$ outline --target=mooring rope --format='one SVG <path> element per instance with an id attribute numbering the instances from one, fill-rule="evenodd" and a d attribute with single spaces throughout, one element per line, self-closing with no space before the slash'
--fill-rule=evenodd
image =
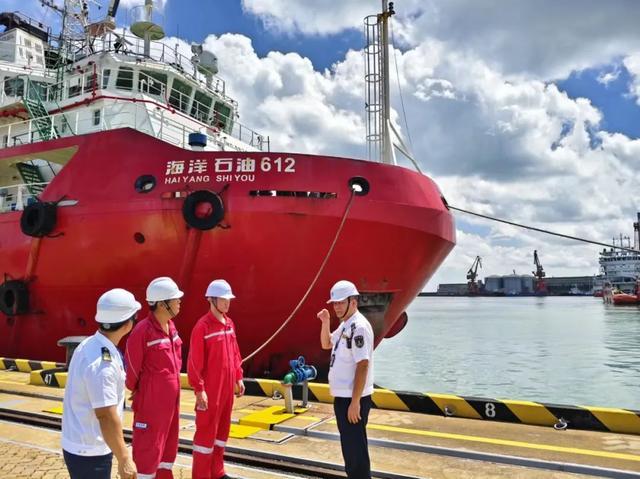
<path id="1" fill-rule="evenodd" d="M 263 349 L 282 331 L 295 315 L 304 303 L 312 290 L 324 269 L 336 245 L 345 223 L 354 199 L 356 191 L 352 189 L 351 194 L 340 223 L 330 247 L 314 278 L 303 296 L 289 316 L 277 330 L 258 348 L 249 355 L 242 359 L 242 363 L 244 363 L 256 355 Z"/>
<path id="2" fill-rule="evenodd" d="M 640 253 L 640 251 L 635 249 L 603 243 L 579 237 L 559 233 L 544 229 L 517 223 L 486 215 L 478 213 L 448 205 L 448 208 L 454 210 L 458 211 L 490 220 L 529 230 L 560 237 L 573 240 L 596 245 L 637 253 Z"/>

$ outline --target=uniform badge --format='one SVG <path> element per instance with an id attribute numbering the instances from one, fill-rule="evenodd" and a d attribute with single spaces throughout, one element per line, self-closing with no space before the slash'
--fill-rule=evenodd
<path id="1" fill-rule="evenodd" d="M 362 348 L 364 345 L 364 337 L 361 335 L 354 337 L 355 344 L 358 348 Z"/>
<path id="2" fill-rule="evenodd" d="M 102 360 L 105 361 L 111 362 L 112 361 L 112 357 L 110 352 L 108 348 L 107 347 L 103 347 L 101 348 Z"/>

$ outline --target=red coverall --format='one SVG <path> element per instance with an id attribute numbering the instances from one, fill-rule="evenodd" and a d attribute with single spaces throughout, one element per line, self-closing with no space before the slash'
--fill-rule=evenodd
<path id="1" fill-rule="evenodd" d="M 138 472 L 137 479 L 160 479 L 173 478 L 172 469 L 177 453 L 179 425 L 180 374 L 182 362 L 181 351 L 182 341 L 178 334 L 173 321 L 169 320 L 169 334 L 166 334 L 151 312 L 148 317 L 139 323 L 131 333 L 126 346 L 126 387 L 134 393 L 132 407 L 134 414 L 132 448 L 133 456 Z"/>
<path id="2" fill-rule="evenodd" d="M 200 318 L 194 327 L 191 336 L 187 370 L 189 382 L 196 393 L 204 390 L 208 398 L 208 410 L 196 410 L 196 430 L 193 440 L 193 454 L 192 479 L 217 479 L 225 475 L 223 459 L 224 451 L 229 434 L 235 384 L 243 378 L 240 353 L 235 333 L 235 327 L 231 319 L 225 315 L 226 325 L 217 320 L 210 310 L 206 315 Z"/>

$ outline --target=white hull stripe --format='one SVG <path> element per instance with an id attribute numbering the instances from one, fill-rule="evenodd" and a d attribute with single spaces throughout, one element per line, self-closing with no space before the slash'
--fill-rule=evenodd
<path id="1" fill-rule="evenodd" d="M 162 343 L 170 343 L 170 340 L 167 338 L 162 338 L 164 339 L 160 339 L 147 342 L 147 347 Z"/>
<path id="2" fill-rule="evenodd" d="M 214 442 L 214 446 L 223 447 L 225 447 L 226 446 L 226 442 L 219 440 L 215 440 Z"/>
<path id="3" fill-rule="evenodd" d="M 160 462 L 158 466 L 158 469 L 166 469 L 171 470 L 174 464 L 175 463 L 164 462 Z"/>
<path id="4" fill-rule="evenodd" d="M 208 448 L 203 446 L 197 445 L 194 444 L 192 448 L 194 452 L 197 452 L 203 454 L 212 454 L 213 450 L 213 446 L 212 448 Z"/>
<path id="5" fill-rule="evenodd" d="M 215 336 L 224 335 L 230 335 L 234 334 L 234 331 L 232 330 L 228 330 L 226 331 L 222 331 L 209 334 L 204 336 L 204 339 L 207 339 Z"/>

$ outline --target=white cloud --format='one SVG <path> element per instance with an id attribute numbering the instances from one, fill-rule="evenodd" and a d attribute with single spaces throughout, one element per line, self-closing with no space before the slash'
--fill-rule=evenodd
<path id="1" fill-rule="evenodd" d="M 611 82 L 615 82 L 620 76 L 621 70 L 617 65 L 612 71 L 601 72 L 598 76 L 597 81 L 603 85 L 608 86 Z"/>
<path id="2" fill-rule="evenodd" d="M 544 79 L 564 78 L 572 71 L 610 62 L 614 58 L 639 48 L 640 33 L 635 20 L 640 14 L 640 2 L 625 0 L 565 0 L 561 2 L 550 0 L 531 1 L 527 0 L 408 0 L 396 3 L 395 26 L 397 37 L 415 46 L 429 39 L 436 39 L 447 44 L 448 50 L 471 51 L 494 69 L 509 74 L 525 74 Z M 262 19 L 266 25 L 289 33 L 330 34 L 351 28 L 362 28 L 363 16 L 379 13 L 380 3 L 367 0 L 351 0 L 347 2 L 320 0 L 310 3 L 297 0 L 242 0 L 245 9 Z"/>
<path id="3" fill-rule="evenodd" d="M 381 3 L 368 0 L 353 0 L 345 1 L 323 0 L 306 1 L 294 0 L 242 0 L 243 7 L 247 11 L 261 18 L 266 27 L 286 33 L 292 33 L 301 32 L 306 34 L 321 35 L 338 33 L 346 29 L 356 28 L 363 29 L 363 20 L 365 16 L 377 14 L 381 7 Z M 402 5 L 406 12 L 416 11 L 420 0 L 404 0 Z"/>
<path id="4" fill-rule="evenodd" d="M 636 98 L 636 103 L 640 105 L 640 53 L 636 53 L 628 56 L 624 59 L 623 63 L 625 67 L 628 71 L 631 76 L 631 81 L 629 85 L 629 92 L 632 96 Z"/>
<path id="5" fill-rule="evenodd" d="M 218 55 L 221 77 L 229 79 L 230 94 L 240 101 L 241 122 L 271 135 L 272 149 L 302 152 L 323 152 L 327 154 L 356 155 L 363 152 L 364 136 L 364 126 L 361 114 L 357 109 L 363 104 L 361 76 L 362 66 L 361 56 L 354 52 L 348 53 L 345 61 L 338 65 L 333 73 L 315 71 L 310 60 L 293 53 L 272 52 L 262 59 L 257 56 L 249 39 L 241 35 L 226 34 L 219 37 L 209 36 L 204 43 L 205 47 Z"/>
<path id="6" fill-rule="evenodd" d="M 145 4 L 145 0 L 121 0 L 119 5 L 119 9 L 130 9 L 139 7 L 143 7 Z M 153 9 L 159 12 L 163 12 L 169 0 L 153 0 Z"/>

